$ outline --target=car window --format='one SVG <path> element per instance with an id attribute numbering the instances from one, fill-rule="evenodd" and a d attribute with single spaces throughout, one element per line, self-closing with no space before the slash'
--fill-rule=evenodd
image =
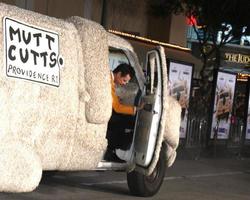
<path id="1" fill-rule="evenodd" d="M 138 92 L 140 89 L 138 81 L 136 76 L 134 76 L 129 82 L 129 83 L 123 86 L 121 86 L 117 85 L 116 90 L 116 94 L 119 96 L 120 100 L 123 104 L 132 105 L 137 105 L 139 99 L 138 98 Z M 119 64 L 124 63 L 130 64 L 133 68 L 136 66 L 133 66 L 129 59 L 127 55 L 123 50 L 114 48 L 110 48 L 109 51 L 109 66 L 111 71 L 113 71 Z"/>
<path id="2" fill-rule="evenodd" d="M 111 71 L 113 71 L 119 64 L 124 63 L 130 64 L 133 68 L 134 68 L 134 67 L 131 62 L 130 62 L 128 57 L 124 51 L 120 49 L 110 48 L 109 51 L 109 66 Z M 132 83 L 136 84 L 137 86 L 138 84 L 138 82 L 136 76 L 131 80 L 130 81 L 128 85 Z"/>
<path id="3" fill-rule="evenodd" d="M 119 64 L 124 63 L 130 64 L 129 60 L 125 53 L 121 50 L 111 49 L 109 51 L 109 66 L 111 71 L 113 71 Z"/>

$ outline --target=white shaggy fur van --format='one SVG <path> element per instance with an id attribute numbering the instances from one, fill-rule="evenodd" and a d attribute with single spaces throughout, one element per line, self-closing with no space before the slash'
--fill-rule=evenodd
<path id="1" fill-rule="evenodd" d="M 0 4 L 1 25 L 0 40 L 2 44 L 0 50 L 0 170 L 0 191 L 9 192 L 28 192 L 34 190 L 39 184 L 43 171 L 54 170 L 85 170 L 108 169 L 124 169 L 127 173 L 128 185 L 132 193 L 141 196 L 150 196 L 156 193 L 160 187 L 163 179 L 166 166 L 171 166 L 175 159 L 179 139 L 180 105 L 168 95 L 167 85 L 167 67 L 163 48 L 159 47 L 148 53 L 146 70 L 144 74 L 132 47 L 127 41 L 106 32 L 99 24 L 77 17 L 72 17 L 66 20 L 53 18 L 5 4 Z M 107 146 L 106 135 L 107 125 L 112 112 L 112 99 L 111 94 L 110 71 L 114 65 L 122 60 L 132 65 L 136 73 L 135 79 L 125 88 L 120 88 L 118 92 L 122 101 L 128 104 L 135 104 L 141 101 L 145 101 L 145 107 L 137 113 L 134 126 L 132 130 L 133 138 L 127 150 L 117 149 L 117 155 L 127 162 L 119 163 L 104 161 L 103 157 Z"/>

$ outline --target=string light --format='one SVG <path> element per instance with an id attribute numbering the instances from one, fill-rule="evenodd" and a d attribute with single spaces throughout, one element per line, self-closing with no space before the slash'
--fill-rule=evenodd
<path id="1" fill-rule="evenodd" d="M 134 39 L 141 41 L 150 43 L 151 44 L 155 44 L 176 49 L 186 51 L 191 51 L 191 49 L 189 48 L 183 47 L 178 45 L 174 45 L 172 44 L 159 41 L 150 39 L 144 37 L 138 36 L 132 34 L 119 31 L 113 30 L 108 30 L 108 32 L 121 36 Z M 246 74 L 238 73 L 237 76 L 237 80 L 240 81 L 247 81 L 249 77 L 250 79 L 250 74 Z"/>
<path id="2" fill-rule="evenodd" d="M 187 51 L 191 51 L 191 49 L 189 48 L 184 47 L 177 45 L 175 45 L 159 41 L 150 39 L 144 37 L 138 36 L 131 34 L 127 33 L 114 30 L 108 30 L 108 32 L 112 33 L 117 35 L 126 37 L 139 40 L 144 42 L 148 42 L 148 43 L 160 45 L 166 47 L 168 47 L 180 50 Z"/>
<path id="3" fill-rule="evenodd" d="M 248 81 L 248 78 L 250 78 L 250 74 L 238 73 L 237 76 L 237 80 L 240 81 Z"/>

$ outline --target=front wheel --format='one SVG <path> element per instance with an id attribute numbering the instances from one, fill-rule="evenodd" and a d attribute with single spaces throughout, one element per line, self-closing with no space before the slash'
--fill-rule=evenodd
<path id="1" fill-rule="evenodd" d="M 138 196 L 147 197 L 152 196 L 157 193 L 161 186 L 165 175 L 166 165 L 166 156 L 165 151 L 166 145 L 163 143 L 159 159 L 156 166 L 154 170 L 151 174 L 147 176 L 140 173 L 136 171 L 133 171 L 127 174 L 127 181 L 130 192 L 134 195 Z"/>

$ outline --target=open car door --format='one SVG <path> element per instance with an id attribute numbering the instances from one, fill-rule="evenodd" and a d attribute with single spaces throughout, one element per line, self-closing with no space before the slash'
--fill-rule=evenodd
<path id="1" fill-rule="evenodd" d="M 163 136 L 165 129 L 167 99 L 167 77 L 166 60 L 164 50 L 161 46 L 154 50 L 148 52 L 146 62 L 147 71 L 146 94 L 142 100 L 145 104 L 143 109 L 139 111 L 137 116 L 134 143 L 134 158 L 136 165 L 132 172 L 127 173 L 127 180 L 130 191 L 134 194 L 140 196 L 153 196 L 159 189 L 163 181 L 165 175 L 166 163 L 166 146 L 163 142 Z"/>
<path id="2" fill-rule="evenodd" d="M 165 114 L 165 110 L 166 103 L 163 102 L 166 100 L 167 90 L 167 81 L 166 62 L 164 50 L 162 47 L 158 47 L 158 48 L 147 53 L 146 64 L 146 74 L 147 78 L 146 85 L 146 94 L 142 100 L 145 104 L 143 109 L 138 112 L 136 124 L 136 130 L 134 152 L 135 150 L 135 160 L 137 167 L 140 167 L 146 170 L 146 169 L 150 168 L 154 169 L 158 160 L 162 142 L 164 129 L 165 126 L 163 124 L 165 120 L 162 120 Z"/>

